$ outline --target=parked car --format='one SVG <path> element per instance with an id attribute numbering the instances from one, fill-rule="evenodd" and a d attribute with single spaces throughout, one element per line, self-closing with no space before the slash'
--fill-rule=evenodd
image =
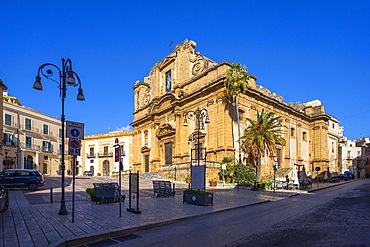
<path id="1" fill-rule="evenodd" d="M 83 176 L 92 176 L 93 175 L 91 171 L 84 171 Z"/>
<path id="2" fill-rule="evenodd" d="M 38 170 L 22 169 L 10 169 L 0 172 L 0 185 L 1 185 L 7 188 L 19 188 L 26 187 L 30 190 L 37 190 L 38 187 L 43 186 L 45 185 L 45 181 L 43 176 Z"/>
<path id="3" fill-rule="evenodd" d="M 348 179 L 354 179 L 354 174 L 352 172 L 346 171 L 345 170 L 344 175 L 346 175 L 350 178 Z"/>
<path id="4" fill-rule="evenodd" d="M 330 178 L 329 181 L 331 183 L 341 182 L 342 180 L 343 179 L 339 176 L 334 176 Z"/>

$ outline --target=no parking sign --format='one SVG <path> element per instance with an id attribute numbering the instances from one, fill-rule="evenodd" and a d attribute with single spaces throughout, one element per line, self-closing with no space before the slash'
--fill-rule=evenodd
<path id="1" fill-rule="evenodd" d="M 81 150 L 81 140 L 73 139 L 69 139 L 69 154 L 71 155 L 75 155 L 80 156 Z"/>

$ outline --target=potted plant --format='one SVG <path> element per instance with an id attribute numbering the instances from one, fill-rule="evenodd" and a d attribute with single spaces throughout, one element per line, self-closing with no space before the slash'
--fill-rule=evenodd
<path id="1" fill-rule="evenodd" d="M 90 195 L 92 201 L 97 202 L 95 201 L 99 201 L 99 200 L 96 196 L 95 188 L 87 188 L 86 191 L 86 193 Z"/>
<path id="2" fill-rule="evenodd" d="M 212 177 L 209 181 L 210 186 L 212 187 L 216 187 L 217 185 L 218 178 L 216 177 Z"/>
<path id="3" fill-rule="evenodd" d="M 186 189 L 183 193 L 183 203 L 206 206 L 212 205 L 213 207 L 213 193 L 202 190 L 190 189 Z"/>
<path id="4" fill-rule="evenodd" d="M 187 174 L 185 180 L 187 184 L 190 184 L 191 182 L 191 174 Z"/>

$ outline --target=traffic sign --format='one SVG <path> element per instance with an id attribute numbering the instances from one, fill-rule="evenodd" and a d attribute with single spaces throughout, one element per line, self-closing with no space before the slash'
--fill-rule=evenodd
<path id="1" fill-rule="evenodd" d="M 67 133 L 67 138 L 70 138 L 79 140 L 83 140 L 84 138 L 84 124 L 82 123 L 74 122 L 70 121 L 66 121 Z"/>
<path id="2" fill-rule="evenodd" d="M 278 162 L 278 156 L 274 156 L 273 158 L 274 162 Z"/>
<path id="3" fill-rule="evenodd" d="M 120 147 L 118 137 L 117 139 L 116 137 L 114 146 L 115 148 L 115 162 L 119 162 L 120 160 Z"/>
<path id="4" fill-rule="evenodd" d="M 278 162 L 274 162 L 273 166 L 275 171 L 276 170 L 278 169 Z"/>
<path id="5" fill-rule="evenodd" d="M 69 154 L 72 155 L 80 156 L 81 150 L 81 140 L 73 139 L 69 139 Z"/>

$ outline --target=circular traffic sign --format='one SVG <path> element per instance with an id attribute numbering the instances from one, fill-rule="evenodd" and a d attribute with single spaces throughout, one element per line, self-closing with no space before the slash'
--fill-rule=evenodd
<path id="1" fill-rule="evenodd" d="M 76 149 L 80 148 L 80 142 L 77 140 L 72 140 L 70 143 L 70 147 L 74 149 Z"/>
<path id="2" fill-rule="evenodd" d="M 72 136 L 76 138 L 80 135 L 80 131 L 78 129 L 74 128 L 73 129 L 72 128 L 70 132 Z"/>

